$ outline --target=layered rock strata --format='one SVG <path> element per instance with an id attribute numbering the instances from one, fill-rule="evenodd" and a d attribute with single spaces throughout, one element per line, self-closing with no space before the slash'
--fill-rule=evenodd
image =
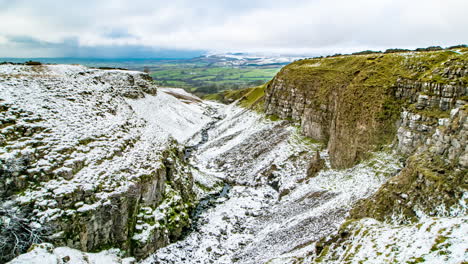
<path id="1" fill-rule="evenodd" d="M 57 246 L 67 246 L 85 251 L 95 251 L 116 246 L 139 259 L 179 237 L 184 227 L 190 225 L 189 214 L 193 204 L 192 176 L 185 168 L 183 147 L 161 128 L 140 117 L 132 105 L 151 105 L 170 97 L 176 101 L 172 105 L 175 109 L 179 103 L 182 110 L 185 104 L 157 89 L 148 75 L 138 72 L 115 70 L 104 71 L 78 66 L 54 65 L 29 66 L 19 65 L 3 65 L 0 71 L 0 193 L 1 239 L 2 261 L 24 251 L 33 243 L 48 241 Z M 153 116 L 167 114 L 155 111 Z"/>

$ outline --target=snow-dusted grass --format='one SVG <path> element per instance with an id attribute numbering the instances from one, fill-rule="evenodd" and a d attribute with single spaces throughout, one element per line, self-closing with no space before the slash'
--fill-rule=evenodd
<path id="1" fill-rule="evenodd" d="M 188 103 L 184 103 L 172 95 L 168 94 L 167 92 L 175 94 L 178 93 L 188 96 L 180 91 L 182 89 L 173 89 L 165 88 L 159 92 L 156 96 L 146 96 L 145 98 L 133 100 L 128 98 L 127 102 L 130 104 L 137 115 L 147 121 L 148 126 L 151 131 L 148 133 L 154 133 L 154 131 L 162 131 L 172 136 L 181 143 L 183 143 L 201 129 L 211 118 L 205 114 L 206 108 L 207 106 L 202 103 L 194 102 Z"/>
<path id="2" fill-rule="evenodd" d="M 468 261 L 468 219 L 465 215 L 464 217 L 447 217 L 441 218 L 437 217 L 425 218 L 415 223 L 403 225 L 394 225 L 387 223 L 383 223 L 369 218 L 358 221 L 351 224 L 345 230 L 353 235 L 345 242 L 343 247 L 335 248 L 320 258 L 321 263 L 343 263 L 347 262 L 358 263 L 370 263 L 374 264 L 383 263 L 431 263 L 435 264 L 442 263 L 462 263 Z"/>
<path id="3" fill-rule="evenodd" d="M 13 200 L 22 208 L 31 208 L 30 225 L 34 228 L 54 223 L 63 224 L 62 218 L 78 220 L 82 217 L 88 219 L 104 207 L 109 208 L 116 197 L 124 197 L 126 193 L 140 188 L 139 183 L 150 178 L 157 178 L 162 172 L 164 156 L 168 149 L 182 151 L 182 144 L 211 120 L 209 110 L 213 105 L 204 103 L 178 89 L 164 89 L 160 91 L 150 82 L 145 74 L 138 72 L 114 70 L 107 71 L 87 68 L 82 66 L 60 65 L 28 66 L 18 65 L 1 65 L 0 73 L 0 166 L 7 173 L 0 178 L 0 194 L 9 189 L 18 188 L 14 192 L 8 193 L 8 200 Z M 60 239 L 66 235 L 61 231 L 52 236 Z M 194 100 L 178 99 L 179 94 Z"/>
<path id="4" fill-rule="evenodd" d="M 122 258 L 119 256 L 123 253 L 116 249 L 107 250 L 97 253 L 85 253 L 78 250 L 65 247 L 54 248 L 51 244 L 44 243 L 34 246 L 34 249 L 16 258 L 8 263 L 13 264 L 55 264 L 60 263 L 83 264 L 128 264 L 136 262 L 134 258 Z"/>
<path id="5" fill-rule="evenodd" d="M 386 153 L 376 153 L 372 159 L 347 170 L 338 170 L 324 169 L 315 178 L 306 179 L 306 172 L 309 160 L 322 146 L 300 135 L 297 128 L 280 121 L 271 121 L 256 113 L 231 105 L 218 111 L 224 117 L 209 133 L 209 141 L 198 150 L 191 159 L 191 163 L 198 167 L 198 181 L 202 182 L 207 178 L 224 178 L 235 185 L 226 197 L 220 198 L 214 202 L 214 206 L 203 212 L 197 221 L 195 230 L 185 239 L 160 250 L 153 256 L 142 262 L 147 264 L 154 260 L 165 263 L 264 263 L 275 258 L 278 263 L 286 263 L 291 260 L 291 256 L 304 255 L 313 250 L 313 242 L 336 231 L 344 220 L 347 212 L 354 202 L 371 194 L 384 182 L 402 167 L 397 155 Z M 328 155 L 326 151 L 321 151 L 321 156 L 327 160 Z M 274 189 L 274 181 L 279 186 L 278 191 Z"/>

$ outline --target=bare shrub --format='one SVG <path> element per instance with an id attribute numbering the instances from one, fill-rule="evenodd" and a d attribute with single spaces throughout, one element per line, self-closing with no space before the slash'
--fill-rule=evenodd
<path id="1" fill-rule="evenodd" d="M 32 244 L 36 244 L 44 242 L 43 238 L 47 232 L 47 228 L 46 228 L 37 224 L 32 228 L 26 213 L 21 211 L 19 208 L 12 206 L 5 206 L 5 203 L 0 210 L 0 263 L 4 263 L 21 254 L 27 251 Z"/>

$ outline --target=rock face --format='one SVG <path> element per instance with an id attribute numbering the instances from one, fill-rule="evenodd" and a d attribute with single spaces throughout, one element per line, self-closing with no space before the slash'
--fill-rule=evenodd
<path id="1" fill-rule="evenodd" d="M 406 168 L 396 177 L 383 186 L 376 196 L 364 201 L 352 211 L 352 217 L 357 218 L 371 216 L 380 220 L 397 213 L 402 213 L 406 217 L 416 217 L 419 211 L 432 215 L 437 215 L 444 211 L 449 212 L 459 206 L 458 202 L 463 200 L 463 196 L 466 191 L 467 181 L 466 176 L 468 172 L 467 159 L 468 154 L 466 145 L 468 133 L 467 111 L 456 108 L 444 126 L 438 126 L 431 135 L 426 138 L 418 147 L 415 154 L 408 159 Z"/>
<path id="2" fill-rule="evenodd" d="M 0 195 L 2 199 L 0 206 L 0 240 L 7 241 L 0 246 L 2 262 L 25 250 L 33 243 L 44 241 L 88 251 L 117 247 L 138 258 L 143 257 L 180 236 L 183 228 L 190 224 L 189 213 L 193 205 L 192 175 L 185 168 L 183 147 L 171 137 L 167 130 L 157 125 L 158 115 L 164 116 L 166 125 L 171 126 L 165 110 L 153 109 L 153 121 L 146 121 L 141 110 L 149 110 L 152 105 L 170 105 L 174 116 L 178 118 L 177 111 L 188 113 L 198 107 L 199 114 L 189 113 L 194 120 L 185 134 L 196 133 L 190 129 L 204 126 L 203 109 L 194 104 L 191 109 L 178 99 L 162 92 L 158 92 L 147 73 L 114 70 L 108 71 L 91 69 L 80 66 L 53 65 L 42 66 L 3 65 L 0 69 Z M 24 237 L 25 240 L 15 247 L 15 236 Z M 161 103 L 161 100 L 173 100 L 169 102 Z"/>
<path id="3" fill-rule="evenodd" d="M 466 245 L 467 211 L 466 201 L 468 181 L 467 146 L 468 136 L 467 105 L 460 106 L 458 99 L 447 117 L 436 118 L 428 112 L 402 112 L 395 149 L 408 157 L 406 164 L 399 174 L 390 179 L 373 195 L 356 203 L 350 213 L 347 221 L 343 224 L 335 235 L 318 243 L 316 247 L 316 257 L 310 260 L 311 263 L 341 263 L 352 260 L 356 262 L 370 260 L 380 263 L 397 262 L 460 263 L 461 260 L 466 260 L 466 246 L 459 247 L 460 243 Z M 398 249 L 405 248 L 404 252 Z"/>
<path id="4" fill-rule="evenodd" d="M 317 151 L 315 156 L 312 159 L 309 164 L 307 171 L 307 177 L 310 178 L 315 176 L 318 172 L 324 168 L 325 168 L 325 160 L 321 158 L 319 152 Z"/>
<path id="5" fill-rule="evenodd" d="M 409 219 L 417 218 L 419 214 L 427 214 L 432 216 L 456 214 L 463 206 L 459 203 L 465 200 L 464 195 L 467 191 L 468 181 L 466 177 L 468 173 L 468 150 L 467 146 L 468 136 L 468 127 L 466 102 L 461 105 L 462 100 L 450 100 L 456 102 L 450 112 L 448 117 L 437 118 L 424 112 L 414 113 L 406 111 L 402 112 L 400 124 L 397 135 L 398 139 L 397 150 L 404 154 L 409 155 L 406 166 L 400 174 L 382 186 L 375 196 L 361 202 L 351 213 L 352 218 L 372 217 L 381 220 L 398 214 Z M 425 105 L 421 110 L 427 109 Z"/>
<path id="6" fill-rule="evenodd" d="M 402 112 L 400 117 L 395 149 L 408 157 L 407 165 L 399 175 L 384 185 L 375 196 L 361 202 L 351 213 L 352 218 L 372 217 L 381 220 L 399 214 L 406 218 L 413 219 L 417 218 L 418 214 L 427 214 L 433 216 L 450 214 L 460 209 L 459 201 L 463 201 L 468 184 L 466 176 L 468 172 L 467 160 L 468 155 L 467 142 L 468 138 L 467 105 L 468 84 L 466 80 L 468 64 L 464 55 L 462 58 L 451 58 L 432 70 L 432 77 L 441 76 L 438 83 L 432 82 L 430 78 L 426 82 L 398 79 L 396 86 L 396 98 L 407 103 L 407 107 Z"/>
<path id="7" fill-rule="evenodd" d="M 453 109 L 463 109 L 467 102 L 468 87 L 461 85 L 442 84 L 426 82 L 418 82 L 406 80 L 398 80 L 397 84 L 396 97 L 410 104 L 401 114 L 397 136 L 398 136 L 398 150 L 405 154 L 411 154 L 422 144 L 426 143 L 427 139 L 433 135 L 437 127 L 447 127 L 450 123 L 450 111 Z"/>
<path id="8" fill-rule="evenodd" d="M 299 258 L 298 262 L 331 263 L 364 262 L 371 259 L 378 263 L 411 261 L 420 262 L 424 260 L 448 263 L 456 263 L 464 253 L 451 245 L 461 239 L 456 234 L 466 220 L 466 198 L 468 183 L 468 146 L 467 100 L 468 90 L 468 55 L 464 52 L 442 51 L 437 52 L 356 56 L 307 60 L 296 62 L 284 68 L 269 85 L 266 90 L 265 107 L 267 113 L 300 121 L 304 134 L 325 142 L 328 146 L 332 167 L 344 168 L 366 157 L 366 153 L 387 144 L 406 159 L 404 168 L 396 175 L 388 180 L 377 192 L 354 205 L 346 222 L 342 225 L 337 234 L 316 244 L 315 257 Z M 405 254 L 395 254 L 388 250 L 388 242 L 379 240 L 379 236 L 391 237 L 400 246 L 406 243 L 402 230 L 416 241 L 423 235 L 435 241 L 432 247 L 407 249 L 418 258 L 404 260 Z M 439 236 L 421 226 L 437 226 Z M 400 223 L 413 224 L 404 229 Z M 370 255 L 363 252 L 376 251 Z M 387 224 L 378 221 L 392 222 Z"/>
<path id="9" fill-rule="evenodd" d="M 267 114 L 300 121 L 305 135 L 324 142 L 328 144 L 332 166 L 336 168 L 342 168 L 349 167 L 365 157 L 366 152 L 373 149 L 386 135 L 387 131 L 383 131 L 383 127 L 391 126 L 392 113 L 387 113 L 381 110 L 386 103 L 393 100 L 391 84 L 385 78 L 392 78 L 396 73 L 387 71 L 383 80 L 373 73 L 393 63 L 399 63 L 400 57 L 363 57 L 356 56 L 343 58 L 305 60 L 296 62 L 286 67 L 271 81 L 266 90 L 265 107 Z"/>
<path id="10" fill-rule="evenodd" d="M 467 68 L 466 56 L 449 51 L 424 53 L 348 56 L 297 61 L 284 68 L 269 84 L 265 92 L 265 109 L 267 114 L 300 121 L 304 134 L 318 140 L 324 141 L 328 146 L 332 166 L 338 168 L 346 168 L 365 158 L 367 152 L 372 151 L 392 142 L 398 127 L 397 122 L 405 106 L 408 113 L 425 111 L 434 112 L 425 116 L 423 122 L 438 121 L 438 113 L 447 113 L 451 108 L 463 106 L 466 102 L 467 89 L 465 80 Z M 400 148 L 404 153 L 411 153 L 422 139 L 400 131 L 399 135 Z M 404 122 L 418 117 L 407 113 Z M 430 133 L 428 125 L 415 128 Z"/>

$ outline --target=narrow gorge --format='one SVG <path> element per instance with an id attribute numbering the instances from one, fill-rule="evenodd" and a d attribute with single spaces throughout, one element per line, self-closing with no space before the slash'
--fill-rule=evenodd
<path id="1" fill-rule="evenodd" d="M 468 48 L 435 51 L 333 56 L 300 60 L 287 65 L 267 84 L 254 88 L 224 92 L 219 98 L 225 103 L 203 100 L 180 89 L 156 87 L 146 73 L 121 70 L 102 70 L 73 65 L 0 65 L 0 262 L 19 263 L 399 263 L 463 263 L 468 261 L 468 220 L 466 211 L 468 155 L 467 138 Z"/>

